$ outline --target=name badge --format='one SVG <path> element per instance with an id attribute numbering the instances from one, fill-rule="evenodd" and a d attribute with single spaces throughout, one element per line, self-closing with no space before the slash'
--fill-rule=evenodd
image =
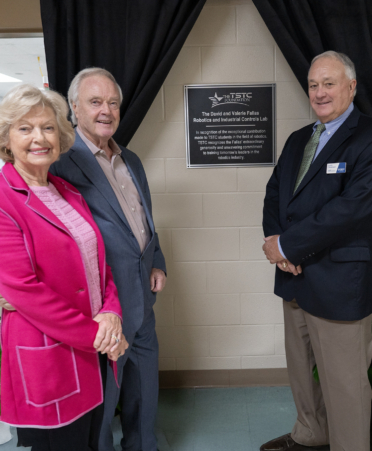
<path id="1" fill-rule="evenodd" d="M 346 173 L 346 162 L 342 162 L 338 163 L 335 163 L 327 164 L 327 172 L 325 173 L 329 174 Z"/>

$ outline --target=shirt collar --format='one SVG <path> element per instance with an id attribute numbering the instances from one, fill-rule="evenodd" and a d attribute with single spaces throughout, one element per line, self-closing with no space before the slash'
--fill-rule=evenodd
<path id="1" fill-rule="evenodd" d="M 77 125 L 76 130 L 80 137 L 87 146 L 89 149 L 93 154 L 93 155 L 97 156 L 97 154 L 101 155 L 103 150 L 98 147 L 85 136 L 81 129 Z M 117 155 L 122 153 L 119 147 L 112 137 L 108 140 L 108 144 L 112 151 L 113 151 L 113 155 Z"/>
<path id="2" fill-rule="evenodd" d="M 347 118 L 350 115 L 354 108 L 354 106 L 353 101 L 349 106 L 346 111 L 339 116 L 333 120 L 329 122 L 324 124 L 328 132 L 331 128 L 332 130 L 337 129 L 337 126 L 342 124 Z M 316 121 L 313 127 L 314 131 L 316 130 L 317 125 L 318 125 L 322 122 L 319 120 L 317 121 Z"/>

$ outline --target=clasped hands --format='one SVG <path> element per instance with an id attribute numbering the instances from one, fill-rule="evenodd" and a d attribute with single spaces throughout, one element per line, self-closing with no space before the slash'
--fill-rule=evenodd
<path id="1" fill-rule="evenodd" d="M 267 259 L 269 260 L 271 264 L 276 264 L 279 269 L 285 272 L 289 272 L 296 276 L 302 273 L 302 269 L 300 265 L 296 266 L 294 265 L 286 259 L 284 259 L 279 249 L 278 245 L 278 241 L 279 235 L 268 236 L 268 237 L 264 238 L 265 243 L 262 247 Z"/>
<path id="2" fill-rule="evenodd" d="M 117 361 L 120 356 L 124 355 L 125 351 L 129 346 L 122 332 L 122 327 L 120 318 L 116 314 L 110 313 L 99 313 L 92 319 L 100 325 L 93 345 L 95 349 L 103 354 L 107 353 L 107 355 L 110 360 Z"/>
<path id="3" fill-rule="evenodd" d="M 107 353 L 109 360 L 117 361 L 120 356 L 124 355 L 125 351 L 129 346 L 125 337 L 122 333 L 122 327 L 120 318 L 116 315 L 112 313 L 100 313 L 92 319 L 100 325 L 93 345 L 95 349 L 103 354 Z M 166 276 L 163 270 L 152 268 L 150 279 L 151 292 L 161 292 L 166 283 Z M 1 307 L 9 311 L 13 311 L 17 310 L 0 295 L 0 307 Z"/>
<path id="4" fill-rule="evenodd" d="M 97 315 L 93 320 L 99 323 L 99 328 L 93 345 L 99 353 L 107 353 L 109 359 L 116 361 L 121 355 L 124 355 L 125 351 L 129 346 L 122 332 L 121 321 L 117 315 L 110 313 L 103 313 Z M 162 291 L 166 283 L 166 276 L 164 271 L 153 267 L 150 276 L 150 288 L 153 293 Z M 115 345 L 115 338 L 120 339 Z"/>
<path id="5" fill-rule="evenodd" d="M 103 354 L 107 353 L 108 358 L 116 362 L 120 356 L 124 355 L 125 351 L 129 346 L 122 332 L 122 327 L 120 318 L 116 315 L 112 313 L 100 313 L 92 319 L 100 325 L 93 345 L 95 349 Z M 9 311 L 13 311 L 17 310 L 0 295 L 0 307 L 1 307 Z M 117 342 L 116 337 L 119 341 Z"/>

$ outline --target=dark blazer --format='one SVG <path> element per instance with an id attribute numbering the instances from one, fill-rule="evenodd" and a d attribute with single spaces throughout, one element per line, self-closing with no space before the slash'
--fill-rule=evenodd
<path id="1" fill-rule="evenodd" d="M 89 207 L 104 239 L 107 262 L 111 267 L 123 312 L 123 333 L 130 344 L 136 332 L 151 311 L 157 295 L 151 291 L 149 278 L 153 267 L 166 271 L 165 263 L 153 222 L 151 200 L 147 179 L 140 159 L 131 151 L 123 147 L 121 156 L 125 162 L 139 193 L 145 211 L 152 236 L 147 247 L 142 254 L 138 243 L 131 229 L 107 178 L 92 153 L 77 133 L 75 142 L 71 149 L 52 165 L 50 172 L 59 176 L 70 183 L 80 191 Z"/>
<path id="2" fill-rule="evenodd" d="M 372 118 L 362 115 L 356 107 L 350 115 L 328 142 L 317 157 L 294 195 L 293 190 L 302 159 L 305 146 L 312 134 L 313 126 L 309 125 L 293 133 L 286 142 L 284 149 L 267 187 L 264 208 L 263 226 L 265 236 L 279 234 L 283 251 L 289 261 L 296 265 L 302 264 L 303 274 L 296 276 L 276 269 L 275 293 L 287 301 L 296 299 L 300 307 L 311 314 L 325 319 L 350 321 L 362 319 L 372 313 L 372 264 L 371 260 L 372 238 Z M 346 173 L 327 174 L 327 163 L 346 162 Z"/>

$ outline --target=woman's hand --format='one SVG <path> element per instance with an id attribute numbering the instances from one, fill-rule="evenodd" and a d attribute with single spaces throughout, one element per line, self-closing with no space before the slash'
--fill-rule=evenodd
<path id="1" fill-rule="evenodd" d="M 124 354 L 126 350 L 129 346 L 127 341 L 126 340 L 124 335 L 122 334 L 121 333 L 120 340 L 120 341 L 116 347 L 116 348 L 112 353 L 111 351 L 107 353 L 107 355 L 110 360 L 117 361 L 120 356 L 124 355 Z"/>
<path id="2" fill-rule="evenodd" d="M 0 307 L 9 311 L 16 311 L 16 309 L 10 304 L 0 295 Z"/>
<path id="3" fill-rule="evenodd" d="M 99 328 L 93 345 L 95 349 L 103 354 L 110 352 L 114 352 L 118 347 L 120 343 L 120 338 L 122 334 L 122 327 L 120 318 L 116 315 L 112 313 L 99 313 L 93 320 L 99 323 Z"/>

